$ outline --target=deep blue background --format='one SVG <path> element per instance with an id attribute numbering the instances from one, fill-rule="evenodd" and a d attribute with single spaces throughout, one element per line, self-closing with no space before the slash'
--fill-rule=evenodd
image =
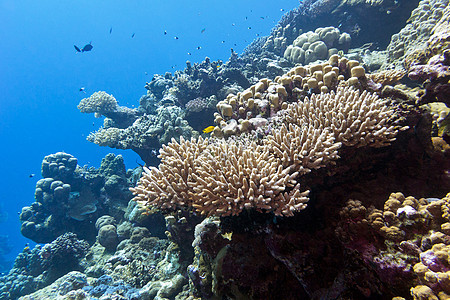
<path id="1" fill-rule="evenodd" d="M 63 150 L 77 157 L 79 166 L 87 164 L 98 167 L 102 157 L 111 152 L 121 153 L 124 157 L 128 168 L 134 168 L 137 156 L 131 151 L 121 151 L 100 147 L 85 140 L 85 136 L 102 125 L 102 119 L 95 119 L 93 115 L 81 114 L 76 107 L 80 100 L 96 91 L 103 90 L 115 96 L 121 106 L 137 106 L 139 98 L 146 93 L 144 86 L 155 73 L 162 74 L 184 68 L 186 60 L 199 63 L 207 56 L 214 60 L 220 59 L 227 61 L 232 47 L 239 54 L 258 34 L 267 36 L 283 14 L 299 4 L 297 0 L 259 1 L 252 0 L 204 1 L 159 0 L 99 1 L 79 0 L 75 1 L 57 0 L 0 0 L 0 203 L 9 216 L 8 220 L 0 224 L 0 235 L 9 235 L 13 248 L 8 258 L 13 259 L 29 241 L 21 236 L 18 215 L 22 207 L 34 202 L 35 182 L 40 179 L 40 167 L 43 156 Z M 92 41 L 93 52 L 77 53 L 72 45 L 83 46 Z M 80 87 L 85 87 L 87 94 L 79 92 Z M 37 176 L 29 178 L 33 172 Z"/>

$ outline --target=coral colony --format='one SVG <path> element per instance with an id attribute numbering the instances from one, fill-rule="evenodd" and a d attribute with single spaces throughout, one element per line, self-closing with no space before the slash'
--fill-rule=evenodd
<path id="1" fill-rule="evenodd" d="M 80 101 L 79 110 L 103 119 L 103 126 L 86 138 L 97 145 L 136 151 L 146 164 L 127 171 L 121 155 L 108 154 L 99 168 L 78 166 L 76 157 L 60 152 L 46 156 L 42 163 L 42 179 L 37 182 L 34 203 L 21 210 L 22 235 L 45 245 L 24 249 L 16 259 L 13 268 L 0 280 L 0 299 L 163 299 L 448 299 L 450 295 L 450 119 L 448 106 L 450 102 L 450 8 L 448 0 L 350 1 L 315 1 L 311 0 L 286 13 L 269 36 L 255 39 L 240 56 L 232 49 L 229 61 L 187 62 L 184 70 L 154 76 L 145 86 L 148 92 L 140 98 L 138 108 L 121 107 L 112 95 L 101 90 Z"/>

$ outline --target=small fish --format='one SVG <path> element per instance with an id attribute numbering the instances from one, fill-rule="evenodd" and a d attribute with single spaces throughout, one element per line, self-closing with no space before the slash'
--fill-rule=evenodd
<path id="1" fill-rule="evenodd" d="M 167 35 L 167 32 L 168 31 L 164 30 L 164 35 Z"/>
<path id="2" fill-rule="evenodd" d="M 224 39 L 223 41 L 222 39 L 221 43 L 225 43 Z"/>
<path id="3" fill-rule="evenodd" d="M 232 234 L 233 234 L 232 232 L 228 232 L 228 233 L 221 234 L 221 236 L 225 239 L 227 239 L 231 241 L 232 239 Z"/>
<path id="4" fill-rule="evenodd" d="M 235 26 L 235 23 L 232 23 L 232 26 Z"/>
<path id="5" fill-rule="evenodd" d="M 284 10 L 285 9 L 281 8 L 280 11 L 283 12 Z"/>
<path id="6" fill-rule="evenodd" d="M 86 87 L 82 87 L 78 90 L 81 92 L 86 93 L 85 88 Z"/>
<path id="7" fill-rule="evenodd" d="M 257 36 L 259 36 L 258 32 L 256 35 Z"/>
<path id="8" fill-rule="evenodd" d="M 199 46 L 198 45 L 197 50 L 200 50 L 201 48 L 201 46 Z"/>
<path id="9" fill-rule="evenodd" d="M 135 34 L 134 32 L 131 36 L 131 38 L 134 38 Z"/>
<path id="10" fill-rule="evenodd" d="M 264 20 L 264 17 L 263 16 L 259 17 Z"/>
<path id="11" fill-rule="evenodd" d="M 148 75 L 148 72 L 144 72 L 145 75 Z"/>
<path id="12" fill-rule="evenodd" d="M 215 126 L 210 126 L 206 127 L 204 130 L 203 128 L 203 133 L 208 133 L 212 132 L 215 128 Z"/>
<path id="13" fill-rule="evenodd" d="M 92 124 L 93 128 L 95 126 L 95 122 L 93 122 Z"/>
<path id="14" fill-rule="evenodd" d="M 112 26 L 109 31 L 110 35 L 112 32 Z"/>
<path id="15" fill-rule="evenodd" d="M 33 173 L 29 175 L 29 178 L 32 178 L 36 175 Z"/>
<path id="16" fill-rule="evenodd" d="M 186 54 L 191 55 L 193 55 L 189 52 Z"/>
<path id="17" fill-rule="evenodd" d="M 74 47 L 77 52 L 81 52 L 81 49 L 75 45 L 74 46 Z"/>
<path id="18" fill-rule="evenodd" d="M 203 28 L 201 31 L 201 33 L 204 33 L 206 29 L 207 28 Z"/>
<path id="19" fill-rule="evenodd" d="M 249 18 L 246 16 L 245 19 L 246 20 Z"/>
<path id="20" fill-rule="evenodd" d="M 180 39 L 176 36 L 173 38 L 176 40 Z"/>
<path id="21" fill-rule="evenodd" d="M 248 29 L 253 29 L 250 27 L 248 27 Z"/>
<path id="22" fill-rule="evenodd" d="M 92 44 L 91 46 L 91 41 L 90 43 L 85 45 L 81 50 L 81 52 L 87 52 L 92 50 L 93 48 Z"/>

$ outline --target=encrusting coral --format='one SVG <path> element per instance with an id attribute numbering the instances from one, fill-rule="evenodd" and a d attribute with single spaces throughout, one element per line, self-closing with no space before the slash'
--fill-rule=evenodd
<path id="1" fill-rule="evenodd" d="M 135 195 L 135 200 L 144 205 L 156 206 L 164 210 L 174 210 L 181 207 L 191 207 L 203 214 L 224 216 L 240 214 L 244 209 L 271 212 L 278 216 L 291 216 L 296 212 L 306 207 L 308 191 L 301 192 L 298 176 L 327 165 L 338 158 L 337 151 L 343 144 L 349 146 L 363 146 L 368 145 L 378 147 L 387 145 L 395 139 L 398 128 L 387 123 L 394 111 L 386 106 L 386 102 L 375 95 L 366 92 L 360 93 L 349 87 L 339 87 L 336 93 L 316 95 L 288 106 L 286 112 L 273 120 L 283 122 L 281 126 L 274 125 L 267 137 L 263 138 L 260 144 L 243 139 L 236 141 L 220 139 L 202 139 L 187 141 L 181 138 L 179 144 L 174 140 L 160 150 L 161 163 L 159 167 L 144 168 L 145 171 L 137 187 L 130 189 Z"/>

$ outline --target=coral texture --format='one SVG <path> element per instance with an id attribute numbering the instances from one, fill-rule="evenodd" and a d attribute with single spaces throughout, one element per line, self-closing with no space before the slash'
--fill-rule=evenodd
<path id="1" fill-rule="evenodd" d="M 77 108 L 83 113 L 95 113 L 104 114 L 116 110 L 117 106 L 117 100 L 112 96 L 103 91 L 93 93 L 90 97 L 81 100 Z"/>
<path id="2" fill-rule="evenodd" d="M 191 207 L 203 214 L 224 216 L 241 214 L 242 210 L 254 208 L 259 211 L 273 211 L 276 216 L 292 216 L 294 212 L 306 207 L 308 191 L 301 192 L 297 177 L 314 169 L 326 166 L 329 162 L 338 158 L 337 151 L 342 144 L 349 146 L 362 146 L 369 145 L 378 147 L 387 145 L 394 140 L 397 133 L 396 127 L 387 123 L 393 111 L 387 107 L 385 101 L 380 100 L 376 95 L 365 92 L 360 94 L 351 88 L 339 88 L 337 93 L 314 95 L 308 99 L 290 105 L 281 119 L 284 123 L 281 127 L 272 129 L 271 134 L 258 145 L 252 142 L 233 141 L 200 139 L 188 141 L 181 139 L 179 143 L 174 140 L 160 151 L 161 163 L 159 167 L 144 168 L 145 171 L 137 187 L 130 190 L 136 195 L 135 200 L 142 204 L 172 210 L 181 207 Z"/>

